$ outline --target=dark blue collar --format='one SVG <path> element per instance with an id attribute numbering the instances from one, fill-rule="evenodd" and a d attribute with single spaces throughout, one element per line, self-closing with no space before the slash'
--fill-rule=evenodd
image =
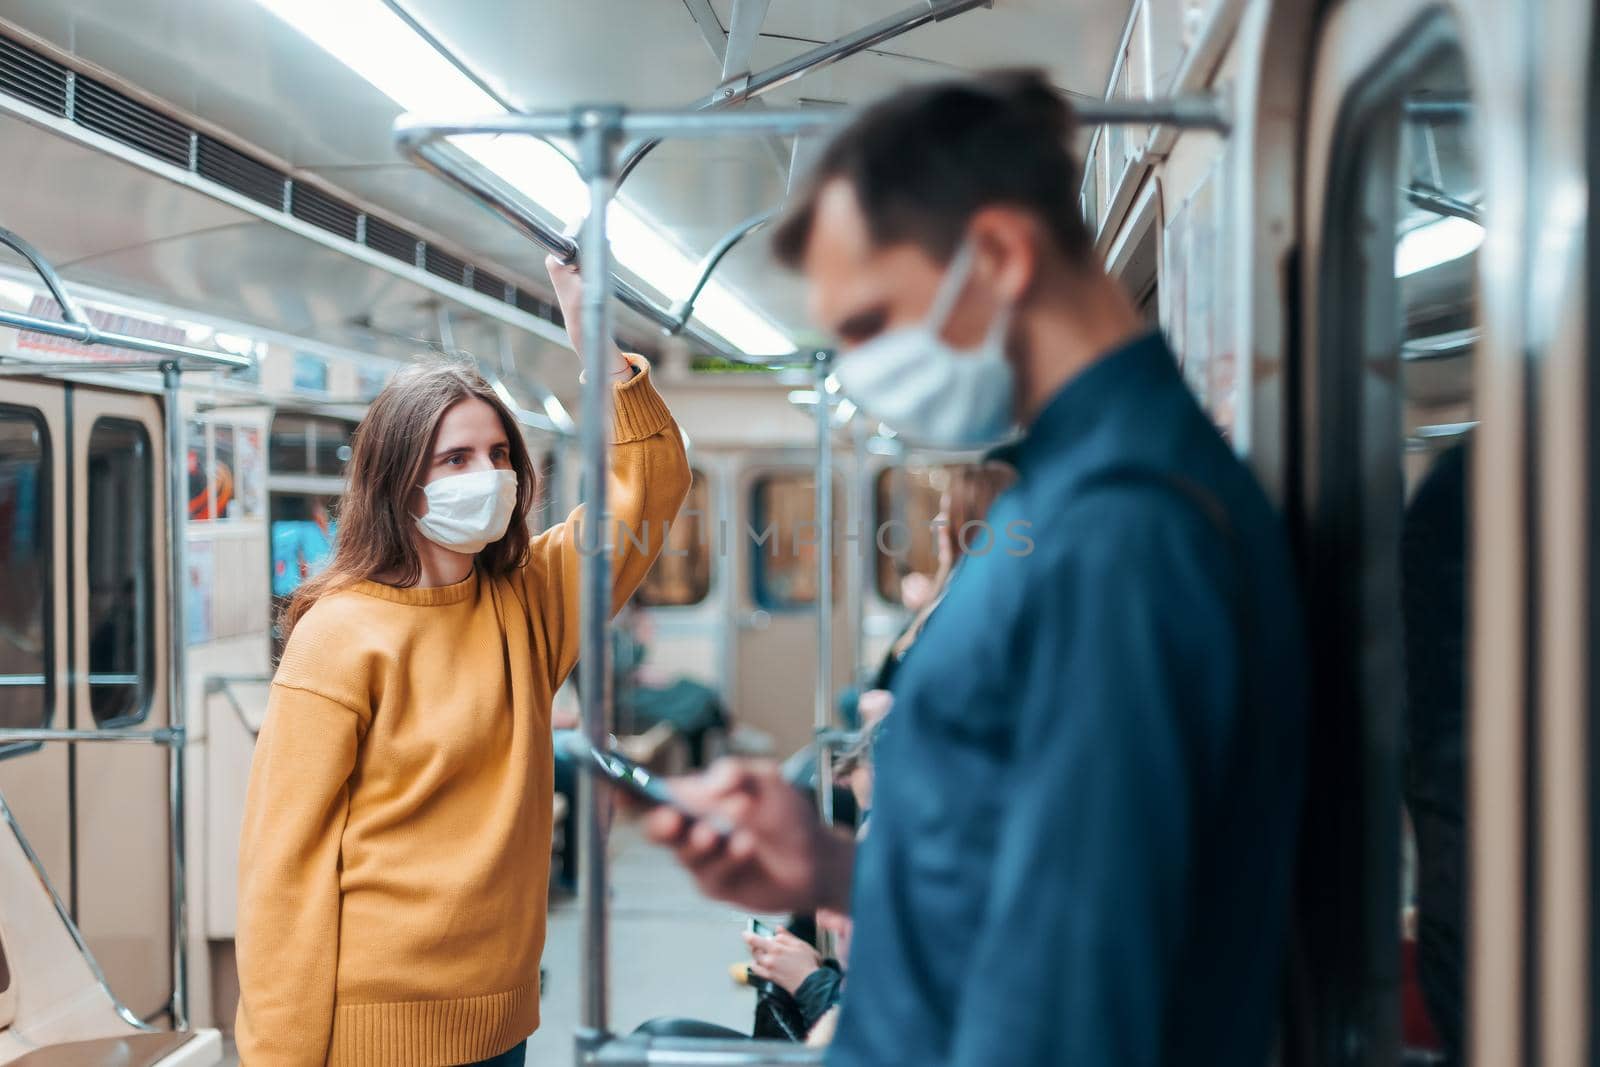
<path id="1" fill-rule="evenodd" d="M 1160 331 L 1152 331 L 1108 352 L 1067 382 L 1045 405 L 1022 439 L 995 451 L 992 457 L 1015 466 L 1023 477 L 1055 460 L 1092 432 L 1099 420 L 1098 416 L 1119 398 L 1135 396 L 1157 376 L 1176 374 L 1176 361 Z"/>

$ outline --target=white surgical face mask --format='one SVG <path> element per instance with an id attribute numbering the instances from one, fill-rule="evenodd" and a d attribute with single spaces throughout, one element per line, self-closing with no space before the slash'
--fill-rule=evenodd
<path id="1" fill-rule="evenodd" d="M 495 468 L 439 478 L 422 486 L 428 506 L 427 514 L 415 518 L 417 526 L 425 537 L 439 545 L 463 554 L 474 554 L 504 536 L 516 505 L 518 482 L 516 472 Z"/>
<path id="2" fill-rule="evenodd" d="M 937 447 L 967 449 L 999 443 L 1014 430 L 1014 373 L 1004 354 L 1010 308 L 1001 309 L 979 348 L 963 351 L 942 340 L 942 332 L 971 273 L 974 256 L 970 245 L 964 244 L 952 260 L 926 319 L 920 324 L 884 332 L 842 358 L 834 375 L 843 393 L 871 416 L 884 422 L 912 442 Z"/>

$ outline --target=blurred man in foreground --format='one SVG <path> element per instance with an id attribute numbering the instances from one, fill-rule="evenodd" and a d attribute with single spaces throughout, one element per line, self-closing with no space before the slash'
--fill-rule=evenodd
<path id="1" fill-rule="evenodd" d="M 1264 495 L 1184 387 L 1172 354 L 1102 267 L 1076 205 L 1080 173 L 1068 150 L 1075 126 L 1064 100 L 1039 74 L 1020 72 L 913 88 L 870 108 L 830 145 L 776 237 L 779 257 L 804 271 L 816 320 L 840 340 L 842 391 L 914 443 L 974 449 L 1023 432 L 1003 454 L 1020 478 L 989 514 L 993 550 L 975 546 L 894 681 L 894 726 L 879 745 L 872 834 L 860 845 L 825 828 L 770 766 L 727 763 L 677 786 L 686 807 L 718 815 L 731 833 L 657 809 L 649 833 L 674 847 L 707 893 L 760 912 L 829 907 L 853 913 L 856 943 L 832 1064 L 1259 1064 L 1269 1055 L 1283 954 L 1302 775 L 1304 724 L 1301 631 L 1286 540 Z M 1026 551 L 999 533 L 1025 528 Z"/>

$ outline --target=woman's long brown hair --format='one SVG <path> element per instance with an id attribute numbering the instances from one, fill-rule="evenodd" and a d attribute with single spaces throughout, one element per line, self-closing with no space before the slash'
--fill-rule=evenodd
<path id="1" fill-rule="evenodd" d="M 530 538 L 526 518 L 537 493 L 537 477 L 524 440 L 513 416 L 482 376 L 467 362 L 431 358 L 399 373 L 374 400 L 355 433 L 346 493 L 338 505 L 336 541 L 332 560 L 324 570 L 301 585 L 284 611 L 283 630 L 286 636 L 319 598 L 364 580 L 383 579 L 394 585 L 413 586 L 420 579 L 421 563 L 414 539 L 416 524 L 409 507 L 415 491 L 423 484 L 438 425 L 446 410 L 464 399 L 478 399 L 493 407 L 505 430 L 518 483 L 516 507 L 506 534 L 477 554 L 477 567 L 489 575 L 508 574 L 526 559 Z"/>

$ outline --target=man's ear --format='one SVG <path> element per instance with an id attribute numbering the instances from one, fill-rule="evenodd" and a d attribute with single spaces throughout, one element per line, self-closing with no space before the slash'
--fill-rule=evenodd
<path id="1" fill-rule="evenodd" d="M 977 211 L 969 224 L 969 233 L 976 259 L 974 273 L 985 280 L 1002 299 L 1013 305 L 1020 303 L 1033 285 L 1039 271 L 1041 234 L 1037 220 L 1027 213 L 1008 206 L 993 206 Z"/>

